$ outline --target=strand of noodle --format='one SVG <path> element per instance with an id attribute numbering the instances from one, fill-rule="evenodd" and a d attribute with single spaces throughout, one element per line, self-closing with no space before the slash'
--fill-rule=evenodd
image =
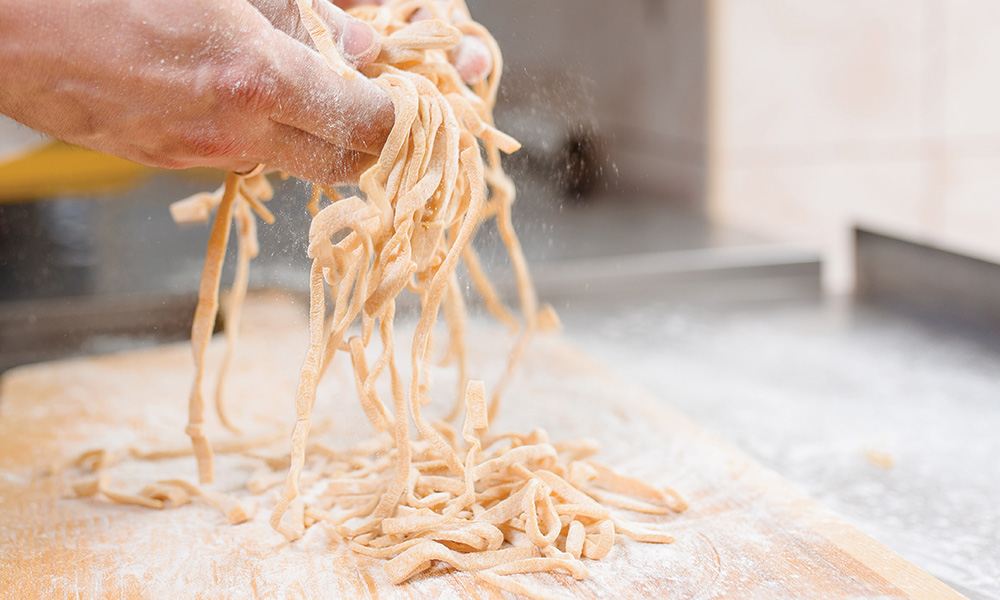
<path id="1" fill-rule="evenodd" d="M 602 507 L 594 500 L 589 496 L 572 485 L 557 475 L 548 470 L 539 470 L 533 474 L 544 482 L 552 489 L 554 493 L 571 503 L 578 504 L 585 507 L 591 507 L 595 511 L 604 511 L 604 518 L 608 518 L 609 514 L 607 510 Z"/>
<path id="2" fill-rule="evenodd" d="M 527 494 L 522 498 L 521 511 L 524 520 L 525 526 L 524 530 L 532 544 L 540 549 L 550 545 L 541 532 L 539 526 L 537 510 L 537 502 L 543 496 L 548 494 L 548 490 L 543 486 L 536 486 L 534 494 Z"/>
<path id="3" fill-rule="evenodd" d="M 239 428 L 234 425 L 228 414 L 225 404 L 225 387 L 234 357 L 238 341 L 242 309 L 247 292 L 249 280 L 249 263 L 258 253 L 256 224 L 244 201 L 238 201 L 235 213 L 237 224 L 237 266 L 234 280 L 227 299 L 228 308 L 225 323 L 226 351 L 219 369 L 214 397 L 216 412 L 224 427 L 235 433 L 239 433 Z"/>
<path id="4" fill-rule="evenodd" d="M 362 340 L 356 336 L 349 339 L 351 357 L 357 390 L 364 412 L 377 431 L 385 431 L 390 425 L 387 410 L 372 385 L 371 390 L 366 384 L 369 373 Z"/>
<path id="5" fill-rule="evenodd" d="M 480 480 L 490 473 L 499 471 L 507 467 L 516 466 L 523 462 L 531 460 L 539 460 L 545 458 L 553 460 L 558 457 L 555 450 L 550 444 L 538 444 L 515 447 L 498 457 L 478 464 L 475 471 L 475 480 Z"/>
<path id="6" fill-rule="evenodd" d="M 685 512 L 689 507 L 689 505 L 682 495 L 671 487 L 666 486 L 662 488 L 663 492 L 672 499 L 670 507 L 675 513 Z"/>
<path id="7" fill-rule="evenodd" d="M 330 320 L 332 324 L 327 339 L 324 354 L 324 361 L 320 374 L 324 374 L 332 361 L 336 351 L 340 348 L 345 332 L 360 310 L 360 303 L 353 301 L 351 293 L 353 288 L 365 287 L 368 270 L 364 264 L 360 262 L 349 263 L 346 274 L 338 283 L 334 312 Z M 359 293 L 355 292 L 353 297 L 357 297 Z"/>
<path id="8" fill-rule="evenodd" d="M 547 493 L 542 497 L 542 522 L 548 531 L 544 536 L 545 546 L 551 546 L 556 540 L 561 532 L 562 524 L 559 514 L 554 505 L 551 494 Z"/>
<path id="9" fill-rule="evenodd" d="M 437 529 L 428 532 L 420 536 L 424 539 L 428 539 L 452 546 L 459 545 L 467 547 L 470 552 L 483 551 L 487 550 L 488 540 L 473 532 L 458 530 Z M 503 539 L 502 533 L 497 529 L 501 542 Z"/>
<path id="10" fill-rule="evenodd" d="M 479 213 L 484 203 L 484 193 L 478 182 L 482 182 L 482 168 L 476 149 L 469 147 L 461 153 L 460 160 L 470 184 L 471 201 L 460 231 L 446 257 L 434 277 L 427 295 L 427 299 L 415 330 L 411 352 L 413 365 L 419 365 L 426 353 L 430 331 L 443 298 L 446 286 L 459 258 L 461 248 L 467 245 L 478 222 Z M 410 396 L 411 413 L 421 435 L 436 448 L 456 474 L 463 472 L 461 463 L 455 453 L 433 429 L 420 417 L 419 396 L 419 388 L 420 378 L 419 369 L 415 369 L 411 377 Z"/>
<path id="11" fill-rule="evenodd" d="M 331 69 L 342 78 L 349 80 L 354 78 L 356 71 L 349 67 L 336 47 L 329 29 L 325 24 L 323 20 L 313 7 L 311 0 L 296 0 L 301 22 L 306 28 L 317 49 L 326 60 Z"/>
<path id="12" fill-rule="evenodd" d="M 426 55 L 424 51 L 398 47 L 383 48 L 380 54 L 379 58 L 383 63 L 401 66 L 408 66 L 422 61 Z"/>
<path id="13" fill-rule="evenodd" d="M 310 198 L 306 206 L 307 211 L 313 218 L 317 215 L 320 209 L 320 203 L 323 193 L 323 187 L 317 184 L 313 184 L 310 194 Z"/>
<path id="14" fill-rule="evenodd" d="M 569 525 L 564 546 L 565 551 L 578 560 L 581 556 L 585 539 L 585 529 L 582 523 L 577 520 L 572 520 Z"/>
<path id="15" fill-rule="evenodd" d="M 468 365 L 466 339 L 466 333 L 467 311 L 456 274 L 452 272 L 450 279 L 443 308 L 449 331 L 449 348 L 443 360 L 442 365 L 454 362 L 457 368 L 457 383 L 456 400 L 445 420 L 449 422 L 457 419 L 466 401 L 465 395 L 468 378 Z"/>
<path id="16" fill-rule="evenodd" d="M 658 515 L 668 514 L 674 511 L 668 506 L 657 505 L 612 493 L 607 493 L 600 490 L 588 487 L 586 493 L 602 504 L 634 512 Z"/>
<path id="17" fill-rule="evenodd" d="M 485 551 L 469 554 L 458 553 L 437 542 L 426 540 L 407 549 L 386 563 L 386 570 L 392 583 L 400 583 L 431 566 L 431 561 L 441 561 L 460 571 L 477 571 L 491 568 L 509 562 L 537 557 L 538 550 L 533 547 L 513 547 L 492 551 Z"/>
<path id="18" fill-rule="evenodd" d="M 364 381 L 363 390 L 364 394 L 369 397 L 374 397 L 376 394 L 375 388 L 376 380 L 389 364 L 394 354 L 394 341 L 391 336 L 391 328 L 384 325 L 380 327 L 380 332 L 383 349 L 375 366 Z M 384 318 L 382 322 L 384 323 L 389 320 Z M 402 417 L 405 419 L 405 412 Z"/>
<path id="19" fill-rule="evenodd" d="M 572 461 L 570 465 L 582 464 L 578 462 L 599 453 L 600 446 L 595 440 L 585 438 L 576 440 L 564 442 L 557 442 L 553 443 L 554 448 L 561 454 L 566 456 L 568 460 Z"/>
<path id="20" fill-rule="evenodd" d="M 159 481 L 160 486 L 169 486 L 179 488 L 189 495 L 200 497 L 205 500 L 208 504 L 222 513 L 231 524 L 239 524 L 247 521 L 252 518 L 254 512 L 252 508 L 248 508 L 230 495 L 203 489 L 186 481 L 178 479 Z"/>
<path id="21" fill-rule="evenodd" d="M 445 96 L 455 112 L 462 120 L 473 134 L 499 149 L 508 154 L 517 151 L 522 146 L 515 139 L 501 132 L 481 118 L 469 103 L 465 96 L 457 93 L 453 93 Z"/>
<path id="22" fill-rule="evenodd" d="M 463 261 L 475 287 L 482 298 L 486 308 L 497 320 L 507 325 L 512 332 L 520 328 L 518 321 L 500 299 L 499 294 L 486 276 L 477 253 L 471 244 L 463 248 Z"/>
<path id="23" fill-rule="evenodd" d="M 407 401 L 405 391 L 401 377 L 395 364 L 394 352 L 388 352 L 390 376 L 394 401 L 394 438 L 397 455 L 396 460 L 395 476 L 373 513 L 374 519 L 383 519 L 391 515 L 404 491 L 409 470 L 411 465 L 412 451 L 410 446 L 409 423 L 407 416 Z M 385 339 L 391 341 L 393 337 L 393 319 L 395 306 L 393 301 L 381 324 L 385 331 Z"/>
<path id="24" fill-rule="evenodd" d="M 242 180 L 240 187 L 241 198 L 246 202 L 256 215 L 262 219 L 266 224 L 272 224 L 276 221 L 273 213 L 265 206 L 260 198 L 246 184 L 246 180 Z"/>
<path id="25" fill-rule="evenodd" d="M 555 509 L 561 516 L 577 518 L 575 519 L 583 518 L 594 521 L 600 521 L 610 517 L 610 513 L 607 508 L 601 506 L 595 503 L 585 504 L 566 503 L 553 505 Z"/>
<path id="26" fill-rule="evenodd" d="M 475 471 L 481 446 L 480 435 L 488 430 L 488 422 L 485 403 L 485 390 L 483 382 L 479 380 L 468 381 L 465 394 L 466 408 L 466 420 L 463 427 L 463 438 L 469 445 L 464 468 L 465 490 L 448 508 L 444 513 L 448 516 L 454 516 L 475 501 Z"/>
<path id="27" fill-rule="evenodd" d="M 529 316 L 529 322 L 520 333 L 514 346 L 509 355 L 506 367 L 504 372 L 497 384 L 492 395 L 489 407 L 489 414 L 491 420 L 495 419 L 499 411 L 502 396 L 513 379 L 515 373 L 518 365 L 522 359 L 533 336 L 534 332 L 534 327 Z"/>
<path id="28" fill-rule="evenodd" d="M 201 497 L 211 506 L 221 512 L 231 524 L 239 524 L 250 519 L 253 512 L 228 495 L 204 490 L 193 484 L 180 480 L 167 480 L 146 486 L 140 494 L 133 494 L 117 491 L 107 486 L 104 478 L 100 477 L 89 484 L 75 487 L 78 496 L 90 496 L 100 493 L 115 504 L 133 505 L 156 509 L 163 509 L 166 501 L 176 507 L 189 503 L 191 495 Z"/>
<path id="29" fill-rule="evenodd" d="M 450 49 L 458 43 L 461 37 L 461 31 L 441 20 L 431 19 L 416 22 L 394 32 L 384 39 L 382 48 L 392 48 L 403 47 L 407 49 L 421 50 L 440 49 Z"/>
<path id="30" fill-rule="evenodd" d="M 352 540 L 347 544 L 352 550 L 360 554 L 374 558 L 383 559 L 389 559 L 426 540 L 420 538 L 416 538 L 381 548 L 375 548 L 358 543 Z"/>
<path id="31" fill-rule="evenodd" d="M 84 452 L 74 459 L 70 461 L 63 467 L 52 469 L 57 473 L 67 466 L 85 469 L 95 473 L 102 471 L 116 463 L 124 457 L 124 453 L 120 452 L 113 452 L 103 448 Z"/>
<path id="32" fill-rule="evenodd" d="M 620 474 L 603 464 L 591 461 L 586 462 L 592 468 L 596 476 L 592 482 L 612 492 L 643 498 L 664 505 L 674 512 L 682 512 L 687 506 L 671 488 L 657 488 L 639 479 Z"/>
<path id="33" fill-rule="evenodd" d="M 291 459 L 289 470 L 284 489 L 272 513 L 270 520 L 271 526 L 291 541 L 300 537 L 302 532 L 287 527 L 280 521 L 292 502 L 299 496 L 299 478 L 305 462 L 305 444 L 308 437 L 312 407 L 315 397 L 319 369 L 322 363 L 323 344 L 322 339 L 325 310 L 325 292 L 323 286 L 322 270 L 314 260 L 310 275 L 310 346 L 301 373 L 296 399 L 296 411 L 297 417 L 292 436 Z"/>
<path id="34" fill-rule="evenodd" d="M 587 558 L 597 560 L 604 558 L 610 551 L 613 546 L 615 537 L 615 525 L 610 518 L 599 523 L 599 534 L 596 541 L 592 541 L 592 536 L 588 536 L 584 543 L 583 555 Z"/>
<path id="35" fill-rule="evenodd" d="M 653 543 L 672 543 L 675 539 L 665 532 L 643 528 L 637 524 L 618 518 L 612 517 L 612 521 L 616 532 L 620 533 L 629 537 L 635 541 Z"/>
<path id="36" fill-rule="evenodd" d="M 251 177 L 244 177 L 242 180 L 242 186 L 248 194 L 263 202 L 270 201 L 274 195 L 274 190 L 264 173 Z"/>
<path id="37" fill-rule="evenodd" d="M 99 492 L 112 501 L 118 504 L 143 506 L 149 508 L 162 509 L 164 504 L 162 500 L 148 498 L 144 496 L 120 492 L 108 488 L 102 487 Z"/>
<path id="38" fill-rule="evenodd" d="M 389 175 L 396 166 L 399 156 L 407 145 L 408 137 L 417 114 L 418 104 L 416 89 L 412 83 L 402 76 L 387 73 L 373 81 L 389 94 L 395 109 L 395 122 L 376 164 L 362 175 L 359 184 L 382 214 L 384 227 L 391 224 L 393 211 L 386 194 L 387 190 L 379 182 L 389 180 Z"/>
<path id="39" fill-rule="evenodd" d="M 204 484 L 214 480 L 214 465 L 211 445 L 204 433 L 205 407 L 202 386 L 207 348 L 218 311 L 218 299 L 222 267 L 228 242 L 236 199 L 239 176 L 231 173 L 226 176 L 225 190 L 211 230 L 199 290 L 198 301 L 192 325 L 191 342 L 195 365 L 195 375 L 189 400 L 189 422 L 185 431 L 191 439 L 198 465 L 199 479 Z"/>
<path id="40" fill-rule="evenodd" d="M 192 501 L 190 494 L 180 487 L 161 483 L 148 484 L 142 491 L 140 495 L 163 502 L 164 506 L 169 504 L 175 507 L 186 505 Z"/>
<path id="41" fill-rule="evenodd" d="M 521 512 L 521 506 L 524 497 L 529 496 L 533 497 L 539 484 L 537 480 L 532 479 L 517 492 L 509 495 L 484 513 L 478 518 L 492 524 L 497 525 L 508 522 Z"/>
<path id="42" fill-rule="evenodd" d="M 210 214 L 221 202 L 224 186 L 220 186 L 215 192 L 200 192 L 189 197 L 172 203 L 169 208 L 172 219 L 178 224 L 187 223 L 204 222 L 208 221 Z"/>
<path id="43" fill-rule="evenodd" d="M 587 572 L 584 566 L 577 560 L 570 560 L 559 558 L 538 557 L 507 562 L 491 568 L 490 571 L 499 575 L 523 574 L 528 573 L 549 572 L 562 569 L 579 581 L 587 577 Z"/>
<path id="44" fill-rule="evenodd" d="M 511 578 L 499 575 L 490 570 L 474 571 L 474 576 L 500 590 L 517 595 L 522 596 L 536 600 L 567 600 L 566 596 L 551 593 L 546 590 L 531 586 L 525 585 Z"/>

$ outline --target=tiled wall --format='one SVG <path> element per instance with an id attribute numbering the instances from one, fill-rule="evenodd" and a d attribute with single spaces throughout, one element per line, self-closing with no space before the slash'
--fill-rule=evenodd
<path id="1" fill-rule="evenodd" d="M 984 0 L 713 0 L 710 19 L 711 181 L 708 198 L 710 214 L 720 222 L 785 238 L 817 240 L 828 248 L 827 284 L 834 291 L 849 290 L 852 282 L 849 230 L 859 225 L 1000 262 L 1000 34 L 1000 1 Z"/>

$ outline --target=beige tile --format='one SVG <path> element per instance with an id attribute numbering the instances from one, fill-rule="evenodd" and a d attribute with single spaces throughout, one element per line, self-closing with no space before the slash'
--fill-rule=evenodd
<path id="1" fill-rule="evenodd" d="M 850 164 L 791 166 L 778 164 L 724 170 L 718 180 L 720 185 L 714 203 L 714 213 L 729 224 L 792 239 L 818 240 L 831 228 L 847 224 L 864 223 L 911 231 L 915 234 L 926 231 L 928 225 L 923 192 L 923 170 L 921 161 L 900 161 L 874 164 Z"/>
<path id="2" fill-rule="evenodd" d="M 853 260 L 850 232 L 854 226 L 861 225 L 895 233 L 909 239 L 918 239 L 926 235 L 927 223 L 922 185 L 923 175 L 920 161 L 901 161 L 872 164 L 789 166 L 778 164 L 724 170 L 716 180 L 718 187 L 712 205 L 713 219 L 726 226 L 761 234 L 780 240 L 816 243 L 824 249 L 824 280 L 827 290 L 836 293 L 847 293 L 854 287 Z"/>
<path id="3" fill-rule="evenodd" d="M 1000 157 L 993 158 L 955 159 L 947 161 L 947 175 L 939 239 L 940 244 L 950 249 L 988 260 L 1000 261 Z"/>
<path id="4" fill-rule="evenodd" d="M 946 46 L 945 87 L 945 127 L 947 136 L 979 136 L 1000 134 L 1000 34 L 997 29 L 1000 24 L 1000 2 L 993 0 L 946 0 L 944 23 Z"/>
<path id="5" fill-rule="evenodd" d="M 713 29 L 715 104 L 719 141 L 725 146 L 761 146 L 915 139 L 920 133 L 922 2 L 911 0 L 843 0 L 819 2 L 796 0 L 718 0 Z"/>

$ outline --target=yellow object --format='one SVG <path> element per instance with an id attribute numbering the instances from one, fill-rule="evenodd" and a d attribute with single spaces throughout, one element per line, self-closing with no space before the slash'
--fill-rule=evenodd
<path id="1" fill-rule="evenodd" d="M 127 160 L 74 146 L 55 140 L 0 163 L 0 203 L 38 199 L 71 193 L 89 193 L 124 187 L 146 174 L 151 173 L 153 169 Z"/>

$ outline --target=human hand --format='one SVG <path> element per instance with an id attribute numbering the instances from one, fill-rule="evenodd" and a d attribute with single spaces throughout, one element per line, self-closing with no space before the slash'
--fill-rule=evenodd
<path id="1" fill-rule="evenodd" d="M 50 0 L 43 2 L 0 0 L 0 72 L 5 76 L 0 91 L 0 111 L 33 128 L 69 142 L 150 165 L 169 168 L 204 166 L 246 171 L 259 162 L 311 181 L 331 184 L 355 181 L 377 156 L 393 124 L 393 108 L 389 96 L 364 77 L 343 80 L 331 71 L 299 23 L 294 2 L 279 0 L 211 0 Z M 327 4 L 323 13 L 348 61 L 360 67 L 374 59 L 379 50 L 378 40 L 371 28 Z"/>
<path id="2" fill-rule="evenodd" d="M 450 54 L 450 60 L 466 83 L 473 84 L 485 79 L 491 72 L 493 68 L 493 60 L 488 46 L 478 37 L 471 35 L 464 35 L 458 44 Z M 461 10 L 456 9 L 449 11 L 449 7 L 452 3 L 447 0 L 434 0 L 438 7 L 436 12 L 422 7 L 416 10 L 409 20 L 414 22 L 439 16 L 454 23 L 460 23 L 470 20 L 469 15 Z M 361 5 L 374 4 L 383 4 L 385 0 L 332 0 L 340 7 L 346 9 Z"/>

